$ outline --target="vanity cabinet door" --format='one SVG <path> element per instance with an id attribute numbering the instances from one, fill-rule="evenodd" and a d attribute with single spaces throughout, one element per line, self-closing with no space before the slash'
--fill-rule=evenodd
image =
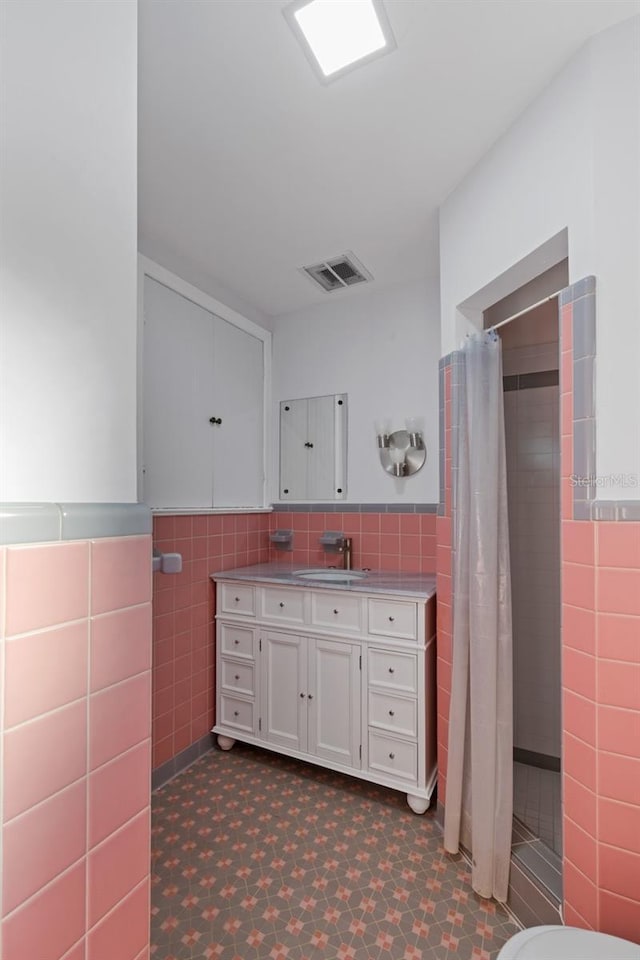
<path id="1" fill-rule="evenodd" d="M 263 739 L 299 752 L 306 752 L 307 736 L 307 639 L 302 637 L 270 632 L 263 633 L 261 647 L 262 700 L 263 708 L 261 730 Z"/>
<path id="2" fill-rule="evenodd" d="M 309 683 L 308 706 L 309 753 L 341 765 L 360 768 L 360 742 L 361 690 L 360 645 L 328 640 L 315 639 L 309 643 Z"/>
<path id="3" fill-rule="evenodd" d="M 263 633 L 261 646 L 262 706 L 261 736 L 264 740 L 310 756 L 316 756 L 347 767 L 360 768 L 360 743 L 361 689 L 360 646 L 356 644 L 270 632 Z"/>

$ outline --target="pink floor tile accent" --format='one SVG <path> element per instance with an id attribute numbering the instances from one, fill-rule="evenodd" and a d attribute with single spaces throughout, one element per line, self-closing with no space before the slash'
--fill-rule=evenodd
<path id="1" fill-rule="evenodd" d="M 86 696 L 87 689 L 88 627 L 86 621 L 80 621 L 75 623 L 6 641 L 5 681 L 6 685 L 4 728 L 8 728 Z"/>
<path id="2" fill-rule="evenodd" d="M 11 636 L 6 642 L 3 748 L 4 801 L 1 824 L 4 845 L 2 933 L 2 960 L 88 960 L 85 886 L 90 844 L 102 841 L 106 850 L 114 833 L 133 817 L 147 818 L 150 797 L 150 537 L 111 539 L 103 552 L 98 541 L 9 547 L 7 613 Z M 102 562 L 110 556 L 126 567 L 131 583 L 123 584 L 119 575 L 111 577 L 112 594 L 101 580 L 97 598 L 89 593 L 92 546 Z M 128 921 L 139 937 L 127 960 L 147 950 L 148 904 L 145 897 L 128 899 Z M 126 895 L 141 879 L 146 886 L 149 871 L 148 856 L 133 878 L 127 864 L 115 863 L 109 871 L 108 884 Z M 92 676 L 96 685 L 114 684 L 92 695 L 87 690 L 90 638 L 90 611 L 93 607 L 114 611 L 94 619 Z M 113 760 L 86 778 L 88 748 L 99 761 Z M 94 744 L 88 739 L 88 721 L 96 732 Z M 148 829 L 141 828 L 148 855 Z M 133 737 L 138 746 L 126 753 Z M 143 605 L 122 609 L 130 601 Z M 109 960 L 124 955 L 117 949 Z M 140 585 L 147 583 L 146 593 L 140 593 Z M 116 682 L 135 673 L 134 679 Z"/>
<path id="3" fill-rule="evenodd" d="M 91 619 L 91 691 L 96 691 L 150 669 L 151 665 L 151 646 L 152 612 L 150 602 Z"/>
<path id="4" fill-rule="evenodd" d="M 86 787 L 84 781 L 80 781 L 5 825 L 3 832 L 3 912 L 7 914 L 84 856 L 86 844 Z"/>
<path id="5" fill-rule="evenodd" d="M 91 570 L 91 589 L 92 593 L 91 614 L 98 614 L 148 602 L 151 588 L 151 545 L 148 537 L 137 537 L 117 538 L 92 541 L 91 548 L 92 563 Z"/>
<path id="6" fill-rule="evenodd" d="M 74 542 L 46 545 L 7 547 L 6 590 L 6 637 L 87 617 L 89 602 L 89 545 L 85 542 Z"/>

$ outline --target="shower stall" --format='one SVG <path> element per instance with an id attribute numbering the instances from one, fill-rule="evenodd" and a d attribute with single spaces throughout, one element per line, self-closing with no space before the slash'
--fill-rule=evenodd
<path id="1" fill-rule="evenodd" d="M 514 781 L 514 819 L 512 845 L 513 858 L 541 883 L 554 903 L 561 899 L 561 869 L 562 843 L 560 770 L 561 762 L 560 525 L 560 456 L 558 306 L 555 298 L 529 310 L 499 330 L 503 348 L 503 374 L 513 620 Z"/>

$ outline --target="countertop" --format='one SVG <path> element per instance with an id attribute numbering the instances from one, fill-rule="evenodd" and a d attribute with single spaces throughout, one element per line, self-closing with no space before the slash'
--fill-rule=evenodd
<path id="1" fill-rule="evenodd" d="M 399 571 L 367 571 L 366 578 L 345 583 L 310 580 L 295 575 L 295 572 L 306 570 L 319 570 L 318 566 L 293 565 L 285 563 L 264 563 L 219 571 L 210 575 L 212 580 L 227 580 L 260 582 L 352 593 L 378 593 L 388 595 L 406 595 L 428 599 L 436 594 L 436 574 L 414 573 Z"/>

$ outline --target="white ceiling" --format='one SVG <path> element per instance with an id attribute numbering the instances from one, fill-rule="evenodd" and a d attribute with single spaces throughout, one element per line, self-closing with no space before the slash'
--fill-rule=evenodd
<path id="1" fill-rule="evenodd" d="M 324 87 L 317 80 L 281 12 L 283 0 L 140 0 L 139 155 L 140 249 L 172 270 L 180 263 L 216 279 L 266 315 L 277 315 L 337 297 L 358 295 L 358 289 L 324 294 L 296 268 L 351 250 L 380 284 L 438 275 L 437 210 L 441 202 L 589 36 L 640 11 L 640 0 L 385 0 L 398 50 Z"/>

